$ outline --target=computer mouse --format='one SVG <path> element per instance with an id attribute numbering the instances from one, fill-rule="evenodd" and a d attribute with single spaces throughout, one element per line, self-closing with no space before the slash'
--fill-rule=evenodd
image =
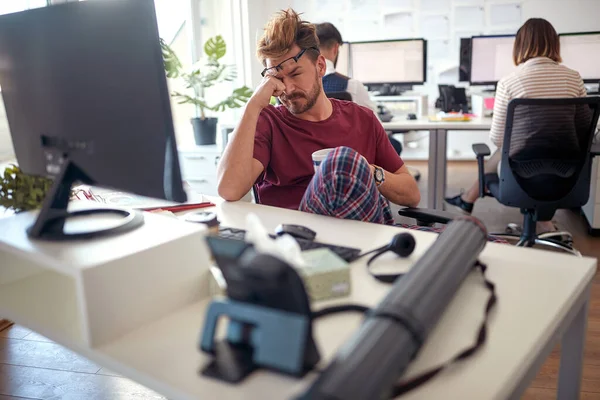
<path id="1" fill-rule="evenodd" d="M 275 228 L 275 233 L 278 235 L 288 234 L 294 237 L 311 241 L 316 237 L 316 232 L 304 226 L 291 224 L 281 224 Z"/>
<path id="2" fill-rule="evenodd" d="M 417 118 L 416 114 L 412 113 L 410 113 L 407 115 L 407 119 L 410 120 L 416 120 Z"/>

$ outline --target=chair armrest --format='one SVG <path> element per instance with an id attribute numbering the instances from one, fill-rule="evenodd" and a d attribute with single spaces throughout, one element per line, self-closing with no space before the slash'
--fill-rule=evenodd
<path id="1" fill-rule="evenodd" d="M 489 147 L 486 144 L 482 143 L 477 143 L 472 145 L 472 148 L 477 157 L 482 157 L 491 155 L 491 151 Z"/>
<path id="2" fill-rule="evenodd" d="M 412 218 L 418 221 L 419 226 L 423 223 L 426 225 L 430 225 L 434 223 L 439 223 L 446 224 L 461 215 L 459 214 L 445 211 L 423 208 L 412 208 L 408 207 L 406 208 L 402 208 L 398 210 L 398 214 L 402 216 Z"/>
<path id="3" fill-rule="evenodd" d="M 477 143 L 472 145 L 472 149 L 476 155 L 478 167 L 479 196 L 481 198 L 485 197 L 485 180 L 484 173 L 485 175 L 484 166 L 484 157 L 488 156 L 492 153 L 489 148 L 486 144 L 482 143 Z"/>

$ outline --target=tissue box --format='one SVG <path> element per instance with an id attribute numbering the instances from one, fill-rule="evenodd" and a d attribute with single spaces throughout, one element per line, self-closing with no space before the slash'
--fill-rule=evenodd
<path id="1" fill-rule="evenodd" d="M 311 301 L 320 301 L 349 295 L 351 291 L 351 283 L 349 266 L 347 262 L 326 248 L 319 248 L 302 252 L 302 255 L 306 261 L 307 266 L 297 269 L 303 281 L 308 294 Z M 218 267 L 212 265 L 210 275 L 209 290 L 210 296 L 222 295 L 226 295 L 226 284 Z"/>
<path id="2" fill-rule="evenodd" d="M 350 271 L 348 263 L 330 250 L 326 248 L 318 248 L 302 252 L 302 255 L 306 262 L 307 266 L 297 269 L 304 282 L 305 287 L 311 301 L 317 301 L 330 299 L 349 295 L 351 291 L 351 284 Z"/>

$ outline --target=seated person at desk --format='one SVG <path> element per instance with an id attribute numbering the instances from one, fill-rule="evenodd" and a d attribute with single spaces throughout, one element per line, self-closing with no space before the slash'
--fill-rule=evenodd
<path id="1" fill-rule="evenodd" d="M 268 23 L 257 47 L 257 55 L 265 67 L 262 81 L 247 104 L 242 117 L 224 153 L 217 170 L 219 195 L 227 201 L 238 201 L 254 186 L 259 203 L 342 218 L 389 224 L 394 224 L 388 201 L 407 206 L 417 206 L 420 200 L 420 193 L 415 181 L 390 143 L 380 122 L 371 110 L 354 103 L 327 98 L 323 90 L 322 78 L 326 72 L 326 60 L 320 53 L 314 25 L 300 19 L 297 13 L 290 9 L 277 13 Z M 311 156 L 314 151 L 334 147 L 315 172 Z M 271 95 L 279 97 L 282 106 L 270 106 Z"/>
<path id="2" fill-rule="evenodd" d="M 561 62 L 559 37 L 551 24 L 544 19 L 534 18 L 529 20 L 518 30 L 515 40 L 513 50 L 513 61 L 518 67 L 516 71 L 502 79 L 498 81 L 490 135 L 490 139 L 498 148 L 485 163 L 485 173 L 498 171 L 502 155 L 501 148 L 504 138 L 505 123 L 508 103 L 515 98 L 551 98 L 586 97 L 586 92 L 583 81 L 579 73 L 559 64 Z M 470 214 L 479 193 L 479 184 L 476 180 L 467 192 L 457 196 L 445 199 L 447 203 L 458 207 Z M 537 231 L 541 233 L 556 230 L 551 220 L 537 222 Z"/>
<path id="3" fill-rule="evenodd" d="M 336 72 L 336 68 L 339 52 L 339 48 L 344 44 L 340 33 L 336 27 L 329 22 L 316 24 L 316 31 L 319 41 L 319 48 L 326 61 L 326 71 L 323 79 L 323 86 L 325 93 L 334 92 L 347 92 L 351 95 L 354 102 L 360 105 L 370 108 L 375 114 L 378 111 L 375 103 L 370 99 L 369 94 L 365 86 L 359 81 Z"/>

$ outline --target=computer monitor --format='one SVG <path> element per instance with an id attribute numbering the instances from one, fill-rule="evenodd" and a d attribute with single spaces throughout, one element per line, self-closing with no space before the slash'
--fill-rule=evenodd
<path id="1" fill-rule="evenodd" d="M 459 78 L 459 82 L 469 82 L 471 73 L 471 38 L 461 38 L 460 41 L 459 64 L 459 72 L 458 70 Z"/>
<path id="2" fill-rule="evenodd" d="M 508 75 L 516 69 L 512 58 L 515 35 L 497 35 L 495 36 L 473 36 L 471 39 L 471 58 L 470 81 L 471 85 L 491 85 L 495 84 L 502 78 Z"/>
<path id="3" fill-rule="evenodd" d="M 153 0 L 113 0 L 72 2 L 0 16 L 0 83 L 10 130 L 19 166 L 25 174 L 53 177 L 55 181 L 33 226 L 28 232 L 31 237 L 58 239 L 92 237 L 130 230 L 142 224 L 138 214 L 125 212 L 124 224 L 111 229 L 74 235 L 63 232 L 70 189 L 75 182 L 108 187 L 145 196 L 180 202 L 186 201 L 178 158 L 168 92 Z"/>
<path id="4" fill-rule="evenodd" d="M 560 51 L 562 60 L 562 64 L 578 72 L 586 83 L 595 83 L 600 81 L 600 32 L 581 32 L 577 33 L 563 33 L 559 35 L 560 39 Z"/>
<path id="5" fill-rule="evenodd" d="M 344 42 L 339 48 L 338 57 L 337 62 L 335 67 L 337 72 L 344 75 L 349 76 L 350 53 L 349 49 L 350 45 L 348 42 Z"/>
<path id="6" fill-rule="evenodd" d="M 426 80 L 426 41 L 422 39 L 408 39 L 406 40 L 396 40 L 365 42 L 354 42 L 350 43 L 351 77 L 366 84 L 403 84 L 408 85 L 423 84 Z"/>

